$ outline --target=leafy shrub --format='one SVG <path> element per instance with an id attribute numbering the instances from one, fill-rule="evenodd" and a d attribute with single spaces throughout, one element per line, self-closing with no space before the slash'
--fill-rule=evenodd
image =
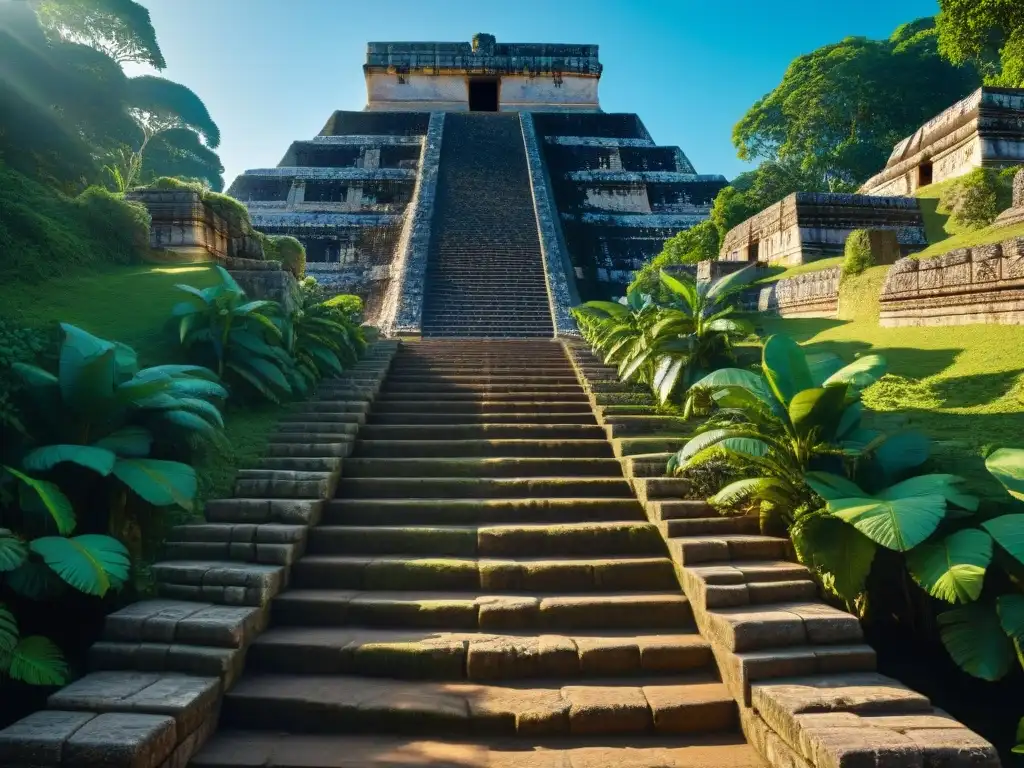
<path id="1" fill-rule="evenodd" d="M 852 231 L 846 241 L 844 251 L 844 259 L 841 272 L 844 276 L 860 274 L 870 267 L 875 266 L 875 260 L 872 251 L 869 230 L 860 229 Z"/>
<path id="2" fill-rule="evenodd" d="M 107 263 L 122 264 L 139 263 L 146 253 L 149 237 L 149 220 L 144 207 L 123 200 L 99 188 L 91 188 L 77 197 L 70 197 L 0 165 L 0 268 L 0 279 L 35 281 L 65 273 L 73 267 Z"/>
<path id="3" fill-rule="evenodd" d="M 263 242 L 264 252 L 266 260 L 276 260 L 281 262 L 284 269 L 292 273 L 294 277 L 301 280 L 305 278 L 306 260 L 306 250 L 300 241 L 293 237 L 285 235 L 263 235 Z"/>
<path id="4" fill-rule="evenodd" d="M 641 267 L 634 275 L 629 290 L 638 290 L 644 293 L 654 293 L 661 288 L 659 272 L 666 267 L 681 265 L 695 265 L 704 260 L 714 260 L 718 257 L 719 236 L 714 224 L 710 221 L 705 221 L 689 229 L 681 231 L 671 238 L 665 241 L 662 251 L 656 256 Z"/>
<path id="5" fill-rule="evenodd" d="M 1012 201 L 1012 182 L 1014 169 L 1007 169 L 1003 171 L 987 168 L 976 168 L 953 183 L 944 191 L 939 201 L 939 211 L 949 214 L 951 223 L 964 230 L 974 230 L 983 228 L 992 224 L 1000 212 L 1009 207 Z"/>
<path id="6" fill-rule="evenodd" d="M 145 188 L 163 190 L 187 190 L 197 193 L 212 211 L 224 218 L 233 234 L 237 236 L 253 234 L 250 217 L 247 209 L 243 203 L 228 195 L 211 191 L 208 186 L 198 181 L 188 181 L 173 177 L 160 177 L 145 185 Z"/>
<path id="7" fill-rule="evenodd" d="M 678 385 L 687 386 L 705 373 L 733 362 L 732 341 L 752 334 L 753 328 L 747 321 L 734 316 L 735 310 L 729 303 L 730 297 L 745 286 L 756 274 L 750 266 L 713 282 L 710 286 L 698 288 L 695 277 L 683 274 L 674 277 L 662 271 L 660 275 L 661 284 L 671 298 L 662 305 L 635 289 L 629 291 L 624 303 L 590 301 L 572 310 L 583 337 L 606 362 L 617 364 L 621 381 L 635 381 L 648 385 L 661 404 L 668 402 Z"/>
<path id="8" fill-rule="evenodd" d="M 330 311 L 340 313 L 343 317 L 351 322 L 358 324 L 362 321 L 363 304 L 362 300 L 359 296 L 346 294 L 339 294 L 328 299 L 322 302 Z"/>

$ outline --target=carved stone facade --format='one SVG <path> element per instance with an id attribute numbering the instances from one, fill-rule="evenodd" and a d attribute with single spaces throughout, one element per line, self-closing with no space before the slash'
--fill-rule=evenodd
<path id="1" fill-rule="evenodd" d="M 794 193 L 733 228 L 725 235 L 719 258 L 728 261 L 758 261 L 773 265 L 792 266 L 843 253 L 847 236 L 856 229 L 895 230 L 902 252 L 907 253 L 924 248 L 927 243 L 921 211 L 916 199 L 900 197 L 873 197 L 864 195 L 831 193 Z"/>
<path id="2" fill-rule="evenodd" d="M 623 291 L 637 268 L 660 252 L 666 239 L 709 218 L 712 200 L 727 183 L 723 175 L 699 175 L 680 148 L 657 146 L 636 114 L 568 114 L 536 113 L 530 118 L 536 130 L 571 267 L 582 299 L 606 299 Z"/>
<path id="3" fill-rule="evenodd" d="M 238 258 L 231 258 L 223 264 L 250 299 L 268 299 L 280 302 L 288 314 L 301 305 L 300 289 L 297 281 L 291 273 L 283 269 L 281 262 Z"/>
<path id="4" fill-rule="evenodd" d="M 1024 224 L 1024 168 L 1016 173 L 1013 184 L 1013 202 L 1012 207 L 1002 212 L 997 218 L 995 223 L 1002 226 L 1006 226 L 1018 224 Z"/>
<path id="5" fill-rule="evenodd" d="M 199 193 L 189 190 L 172 190 L 140 189 L 127 193 L 126 199 L 144 204 L 151 215 L 150 246 L 155 252 L 152 258 L 180 263 L 218 261 L 231 257 L 261 259 L 263 255 L 261 243 L 249 234 L 233 228 L 229 222 L 204 203 Z"/>
<path id="6" fill-rule="evenodd" d="M 841 268 L 833 267 L 799 275 L 762 286 L 754 286 L 741 294 L 741 305 L 745 311 L 765 312 L 785 317 L 820 318 L 835 318 L 838 312 L 839 292 Z"/>
<path id="7" fill-rule="evenodd" d="M 599 111 L 598 85 L 602 70 L 596 45 L 562 45 L 499 43 L 490 35 L 483 35 L 473 42 L 369 42 L 365 70 L 369 111 L 466 111 L 478 109 L 483 102 L 493 111 Z"/>
<path id="8" fill-rule="evenodd" d="M 939 257 L 928 259 L 901 259 L 888 271 L 880 298 L 880 325 L 887 327 L 947 325 L 978 323 L 1024 324 L 1024 236 L 997 243 L 955 250 Z"/>
<path id="9" fill-rule="evenodd" d="M 977 167 L 1005 167 L 1024 163 L 1024 89 L 982 87 L 926 123 L 913 134 L 896 145 L 884 170 L 866 182 L 859 191 L 869 195 L 913 195 L 919 187 L 960 176 Z"/>
<path id="10" fill-rule="evenodd" d="M 379 322 L 407 216 L 420 181 L 424 144 L 431 116 L 420 113 L 373 114 L 354 112 L 335 112 L 318 137 L 292 143 L 278 167 L 245 171 L 230 187 L 229 193 L 247 204 L 255 227 L 270 234 L 289 234 L 299 239 L 307 249 L 307 274 L 340 293 L 355 293 L 363 298 L 368 322 Z"/>

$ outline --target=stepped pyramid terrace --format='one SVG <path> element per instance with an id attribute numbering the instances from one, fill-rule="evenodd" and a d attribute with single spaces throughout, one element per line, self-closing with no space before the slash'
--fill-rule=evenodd
<path id="1" fill-rule="evenodd" d="M 789 536 L 763 535 L 756 515 L 722 515 L 687 478 L 666 475 L 666 464 L 702 423 L 657 405 L 648 387 L 628 383 L 581 339 L 569 310 L 584 299 L 612 297 L 668 237 L 705 219 L 724 177 L 698 174 L 679 148 L 657 146 L 636 115 L 601 112 L 597 89 L 602 70 L 596 45 L 505 44 L 480 34 L 470 43 L 370 43 L 365 68 L 368 98 L 365 111 L 336 111 L 318 136 L 290 146 L 278 167 L 246 171 L 231 186 L 260 231 L 296 235 L 308 248 L 308 270 L 339 293 L 359 292 L 379 330 L 359 360 L 283 407 L 262 456 L 239 468 L 229 497 L 204 501 L 203 519 L 174 527 L 151 571 L 156 593 L 108 614 L 81 677 L 53 693 L 45 708 L 0 731 L 0 765 L 4 768 L 754 768 L 999 768 L 996 748 L 920 694 L 880 671 L 858 617 L 821 598 L 818 576 L 797 562 Z M 760 257 L 748 239 L 735 247 L 749 259 Z"/>
<path id="2" fill-rule="evenodd" d="M 635 269 L 660 251 L 665 239 L 708 218 L 713 197 L 727 184 L 723 176 L 698 174 L 680 148 L 657 146 L 637 115 L 602 112 L 597 94 L 602 69 L 596 46 L 504 44 L 482 34 L 472 43 L 369 43 L 366 62 L 367 102 L 364 112 L 335 111 L 317 137 L 293 143 L 276 168 L 251 169 L 235 180 L 228 192 L 247 204 L 255 226 L 266 233 L 295 235 L 307 248 L 307 271 L 323 283 L 364 296 L 370 319 L 386 330 L 413 336 L 549 336 L 574 332 L 567 309 L 581 300 L 619 295 Z"/>

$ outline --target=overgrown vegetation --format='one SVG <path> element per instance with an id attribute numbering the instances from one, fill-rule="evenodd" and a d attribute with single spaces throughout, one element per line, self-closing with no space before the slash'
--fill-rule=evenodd
<path id="1" fill-rule="evenodd" d="M 644 293 L 653 293 L 661 289 L 660 276 L 661 270 L 669 267 L 685 265 L 694 265 L 704 260 L 714 260 L 718 258 L 719 236 L 713 221 L 705 221 L 687 230 L 682 231 L 666 241 L 660 254 L 644 264 L 634 275 L 628 290 L 638 290 Z"/>
<path id="2" fill-rule="evenodd" d="M 842 275 L 847 276 L 853 276 L 861 274 L 867 269 L 875 265 L 875 261 L 869 231 L 861 229 L 852 231 L 847 237 L 844 248 L 844 255 L 842 265 Z"/>
<path id="3" fill-rule="evenodd" d="M 953 181 L 944 188 L 939 200 L 938 211 L 949 215 L 949 223 L 959 232 L 982 229 L 992 224 L 1000 213 L 1011 206 L 1013 177 L 1020 167 L 1012 167 L 1004 169 L 977 168 Z"/>

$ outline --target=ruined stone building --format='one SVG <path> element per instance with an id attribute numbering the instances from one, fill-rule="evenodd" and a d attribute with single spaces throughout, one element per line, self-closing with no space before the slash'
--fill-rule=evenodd
<path id="1" fill-rule="evenodd" d="M 363 111 L 335 111 L 317 137 L 293 143 L 277 167 L 249 170 L 235 180 L 228 192 L 248 205 L 255 227 L 267 233 L 294 235 L 307 246 L 307 272 L 341 291 L 360 293 L 367 301 L 368 317 L 386 330 L 411 335 L 549 335 L 574 329 L 568 309 L 581 300 L 610 297 L 622 291 L 633 270 L 660 251 L 665 239 L 708 218 L 713 197 L 728 183 L 722 175 L 700 175 L 679 148 L 657 146 L 636 114 L 602 112 L 597 89 L 602 70 L 596 45 L 499 44 L 489 35 L 480 35 L 471 43 L 369 43 L 366 62 L 367 103 Z"/>
<path id="2" fill-rule="evenodd" d="M 869 195 L 913 195 L 918 188 L 960 176 L 978 167 L 1006 167 L 1024 163 L 1024 89 L 982 87 L 923 125 L 913 134 L 896 145 L 884 169 L 865 183 L 859 191 Z"/>

